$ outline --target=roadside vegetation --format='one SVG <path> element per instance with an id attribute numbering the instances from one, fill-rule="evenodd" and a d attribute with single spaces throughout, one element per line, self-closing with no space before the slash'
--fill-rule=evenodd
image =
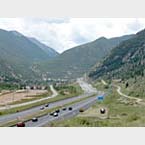
<path id="1" fill-rule="evenodd" d="M 68 84 L 64 85 L 66 84 L 58 85 L 59 86 L 55 85 L 54 87 L 58 92 L 60 95 L 65 95 L 76 94 L 77 95 L 84 92 L 82 90 L 80 87 L 77 83 L 73 83 L 75 84 Z"/>
<path id="2" fill-rule="evenodd" d="M 137 104 L 136 102 L 132 102 L 134 101 L 129 99 L 127 101 L 126 98 L 125 98 L 121 96 L 117 93 L 116 88 L 110 88 L 108 85 L 107 87 L 103 85 L 101 83 L 99 84 L 95 84 L 97 87 L 97 89 L 100 88 L 106 92 L 107 92 L 107 94 L 104 100 L 105 101 L 99 101 L 93 106 L 89 109 L 77 116 L 71 119 L 66 120 L 59 122 L 55 122 L 51 125 L 53 126 L 63 127 L 134 127 L 145 126 L 145 106 Z M 101 114 L 100 111 L 101 108 L 105 108 L 106 109 L 106 113 L 105 114 Z"/>
<path id="3" fill-rule="evenodd" d="M 144 86 L 145 82 L 145 78 L 140 76 L 137 77 L 128 79 L 127 81 L 122 81 L 119 83 L 116 84 L 120 86 L 121 86 L 123 92 L 128 95 L 131 96 L 137 97 L 143 99 L 145 99 L 145 88 Z"/>
<path id="4" fill-rule="evenodd" d="M 4 123 L 0 125 L 0 127 L 11 126 L 15 126 L 18 121 L 22 121 L 26 122 L 31 120 L 32 118 L 37 117 L 38 118 L 46 115 L 51 112 L 53 112 L 57 109 L 61 109 L 65 107 L 67 107 L 71 105 L 79 102 L 89 98 L 94 96 L 87 96 L 89 97 L 79 99 L 70 103 L 68 103 L 62 106 L 58 106 L 54 108 L 50 109 L 43 110 L 43 111 L 40 110 L 39 112 L 32 114 L 29 115 L 19 119 L 17 119 L 10 121 Z M 49 124 L 45 126 L 50 126 L 50 124 L 54 124 L 53 123 L 49 123 Z"/>
<path id="5" fill-rule="evenodd" d="M 44 105 L 44 104 L 58 101 L 68 98 L 74 97 L 83 93 L 83 92 L 79 85 L 77 84 L 74 84 L 70 85 L 71 87 L 68 87 L 67 90 L 68 94 L 61 94 L 59 93 L 59 95 L 53 98 L 50 98 L 46 100 L 39 102 L 28 105 L 22 106 L 23 107 L 18 107 L 10 109 L 8 109 L 0 111 L 0 115 L 3 115 L 13 113 L 17 113 L 15 112 L 26 110 L 37 106 Z M 63 88 L 63 86 L 60 90 L 59 88 L 59 92 L 61 91 L 66 91 L 66 87 Z M 75 90 L 76 91 L 72 91 L 72 89 L 73 86 L 74 89 L 73 90 Z"/>
<path id="6" fill-rule="evenodd" d="M 12 84 L 14 85 L 7 83 L 0 83 L 0 94 L 2 90 L 14 90 L 19 88 L 20 87 L 16 84 Z"/>

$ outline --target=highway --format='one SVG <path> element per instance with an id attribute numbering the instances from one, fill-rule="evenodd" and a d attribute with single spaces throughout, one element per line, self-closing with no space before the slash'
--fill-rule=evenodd
<path id="1" fill-rule="evenodd" d="M 70 98 L 68 98 L 64 100 L 57 101 L 55 102 L 49 103 L 49 107 L 45 108 L 45 110 L 51 109 L 59 106 L 62 106 L 69 103 L 73 102 L 82 98 L 85 98 L 89 96 L 97 94 L 99 95 L 102 93 L 100 92 L 96 92 L 98 91 L 94 88 L 89 84 L 88 84 L 81 79 L 78 79 L 77 81 L 81 87 L 84 91 L 84 94 Z M 14 120 L 32 115 L 36 113 L 38 113 L 43 110 L 40 110 L 40 107 L 45 105 L 46 104 L 39 106 L 23 111 L 12 114 L 6 115 L 0 117 L 0 125 L 1 125 L 7 122 Z M 84 102 L 80 102 L 78 106 L 78 104 L 73 104 L 75 105 L 74 108 L 73 112 L 77 106 L 80 107 L 82 106 L 80 105 L 84 105 L 84 107 L 89 105 L 89 106 L 94 102 L 92 102 L 92 98 L 88 98 L 91 99 L 91 100 L 84 100 Z M 71 115 L 69 114 L 65 116 L 67 116 L 67 117 Z M 43 124 L 43 121 L 39 122 Z M 65 113 L 70 113 L 66 111 Z M 42 116 L 42 119 L 43 120 L 46 120 L 44 119 L 43 118 Z M 93 98 L 96 99 L 96 98 L 97 97 Z M 78 110 L 75 111 L 78 112 Z M 53 117 L 52 120 L 54 119 Z M 49 118 L 48 120 L 49 123 Z M 48 117 L 50 118 L 52 117 Z"/>
<path id="2" fill-rule="evenodd" d="M 17 119 L 18 118 L 23 118 L 24 116 L 26 117 L 32 114 L 34 114 L 41 111 L 40 108 L 41 106 L 45 106 L 43 105 L 36 107 L 23 111 L 8 115 L 1 116 L 0 119 L 0 125 L 6 122 Z M 83 98 L 93 95 L 92 93 L 88 93 L 90 94 L 79 95 L 81 96 L 76 96 L 72 98 L 70 98 L 63 100 L 58 101 L 51 103 L 49 103 L 49 107 L 44 109 L 46 110 L 51 109 L 57 107 L 57 106 L 61 106 L 72 102 L 80 99 Z"/>
<path id="3" fill-rule="evenodd" d="M 85 110 L 89 108 L 91 106 L 96 103 L 97 99 L 96 95 L 95 97 L 89 98 L 74 104 L 67 107 L 67 110 L 63 111 L 61 107 L 60 110 L 59 114 L 58 112 L 58 117 L 55 117 L 48 114 L 48 115 L 43 116 L 37 119 L 39 120 L 36 122 L 32 122 L 31 120 L 25 123 L 26 127 L 41 127 L 46 125 L 52 122 L 57 120 L 58 121 L 73 117 L 79 114 L 80 113 L 79 111 L 82 107 Z M 72 110 L 68 110 L 68 107 L 72 107 Z"/>
<path id="4" fill-rule="evenodd" d="M 98 93 L 98 92 L 95 87 L 94 89 L 91 84 L 89 84 L 86 82 L 85 82 L 83 78 L 78 78 L 77 81 L 80 86 L 84 92 L 85 93 Z"/>

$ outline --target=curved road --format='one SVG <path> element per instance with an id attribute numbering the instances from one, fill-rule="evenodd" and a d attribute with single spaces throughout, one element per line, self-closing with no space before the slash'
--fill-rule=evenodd
<path id="1" fill-rule="evenodd" d="M 52 95 L 44 98 L 31 101 L 23 103 L 13 105 L 9 105 L 9 109 L 16 108 L 16 107 L 20 107 L 28 105 L 35 103 L 36 103 L 46 100 L 50 98 L 56 97 L 58 94 L 56 90 L 54 89 L 52 85 L 50 85 L 50 90 L 52 91 Z M 4 110 L 8 108 L 6 106 L 5 105 L 4 107 L 0 107 L 0 110 Z"/>
<path id="2" fill-rule="evenodd" d="M 117 87 L 117 93 L 122 96 L 129 99 L 133 99 L 136 100 L 137 103 L 142 103 L 140 102 L 144 100 L 136 97 L 132 97 L 125 94 L 121 92 L 121 87 L 117 85 L 113 84 L 112 86 Z M 103 80 L 101 80 L 104 85 L 109 85 Z"/>
<path id="3" fill-rule="evenodd" d="M 49 107 L 44 109 L 50 109 L 55 107 L 64 105 L 80 99 L 83 98 L 85 98 L 92 95 L 94 95 L 98 92 L 95 90 L 94 91 L 94 87 L 91 91 L 91 88 L 89 84 L 87 86 L 87 82 L 86 84 L 83 80 L 79 81 L 78 82 L 82 88 L 83 89 L 85 90 L 85 88 L 90 88 L 89 92 L 87 89 L 84 94 L 70 98 L 68 98 L 64 100 L 57 101 L 52 103 L 49 103 Z M 5 123 L 10 121 L 15 120 L 18 118 L 23 118 L 25 115 L 25 117 L 31 115 L 32 115 L 39 112 L 40 111 L 40 107 L 43 105 L 36 107 L 20 112 L 8 115 L 1 116 L 0 119 L 0 125 L 4 124 Z"/>
<path id="4" fill-rule="evenodd" d="M 49 114 L 38 118 L 38 122 L 32 122 L 31 120 L 27 122 L 26 123 L 26 127 L 41 127 L 46 125 L 54 121 L 62 120 L 73 117 L 80 113 L 79 111 L 82 107 L 85 110 L 92 106 L 92 105 L 96 103 L 98 97 L 96 96 L 89 98 L 76 103 L 72 105 L 67 107 L 68 109 L 68 107 L 72 107 L 74 109 L 72 110 L 71 111 L 67 109 L 68 110 L 64 111 L 61 108 L 60 110 L 60 114 L 59 112 L 58 117 L 54 117 L 50 115 Z M 96 94 L 97 92 L 97 90 L 90 85 L 83 81 L 83 79 L 78 79 L 77 81 L 80 85 L 82 89 L 83 89 L 85 93 Z M 103 93 L 101 93 L 97 96 L 104 95 L 104 93 Z"/>
<path id="5" fill-rule="evenodd" d="M 85 93 L 98 93 L 97 89 L 92 87 L 92 86 L 93 85 L 89 84 L 82 79 L 84 78 L 79 78 L 78 77 L 77 82 L 80 86 L 84 92 Z"/>

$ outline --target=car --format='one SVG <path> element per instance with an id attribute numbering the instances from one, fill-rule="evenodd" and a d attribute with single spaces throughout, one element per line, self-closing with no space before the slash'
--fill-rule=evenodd
<path id="1" fill-rule="evenodd" d="M 67 109 L 71 111 L 72 109 L 72 107 L 70 107 Z"/>
<path id="2" fill-rule="evenodd" d="M 37 122 L 38 120 L 38 118 L 34 117 L 33 119 L 32 117 L 32 122 Z"/>
<path id="3" fill-rule="evenodd" d="M 40 106 L 40 110 L 44 110 L 44 109 L 43 105 L 41 108 Z"/>
<path id="4" fill-rule="evenodd" d="M 17 127 L 25 127 L 25 123 L 23 122 L 18 122 L 17 125 Z"/>
<path id="5" fill-rule="evenodd" d="M 84 110 L 85 109 L 81 108 L 80 107 L 79 112 L 84 112 Z"/>
<path id="6" fill-rule="evenodd" d="M 105 114 L 106 112 L 107 111 L 103 108 L 101 108 L 100 111 L 101 114 Z"/>
<path id="7" fill-rule="evenodd" d="M 67 109 L 65 107 L 61 109 L 64 111 Z"/>
<path id="8" fill-rule="evenodd" d="M 45 107 L 49 107 L 49 104 L 45 104 Z"/>
<path id="9" fill-rule="evenodd" d="M 53 116 L 54 112 L 52 112 L 48 115 Z"/>
<path id="10" fill-rule="evenodd" d="M 61 111 L 58 109 L 54 112 L 59 113 Z"/>
<path id="11" fill-rule="evenodd" d="M 54 117 L 57 117 L 58 115 L 57 111 L 56 113 L 55 111 L 53 114 Z"/>

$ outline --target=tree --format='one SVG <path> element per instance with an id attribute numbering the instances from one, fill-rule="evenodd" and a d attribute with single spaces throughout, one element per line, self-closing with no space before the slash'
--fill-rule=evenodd
<path id="1" fill-rule="evenodd" d="M 129 85 L 129 84 L 128 81 L 125 85 L 126 89 Z"/>

